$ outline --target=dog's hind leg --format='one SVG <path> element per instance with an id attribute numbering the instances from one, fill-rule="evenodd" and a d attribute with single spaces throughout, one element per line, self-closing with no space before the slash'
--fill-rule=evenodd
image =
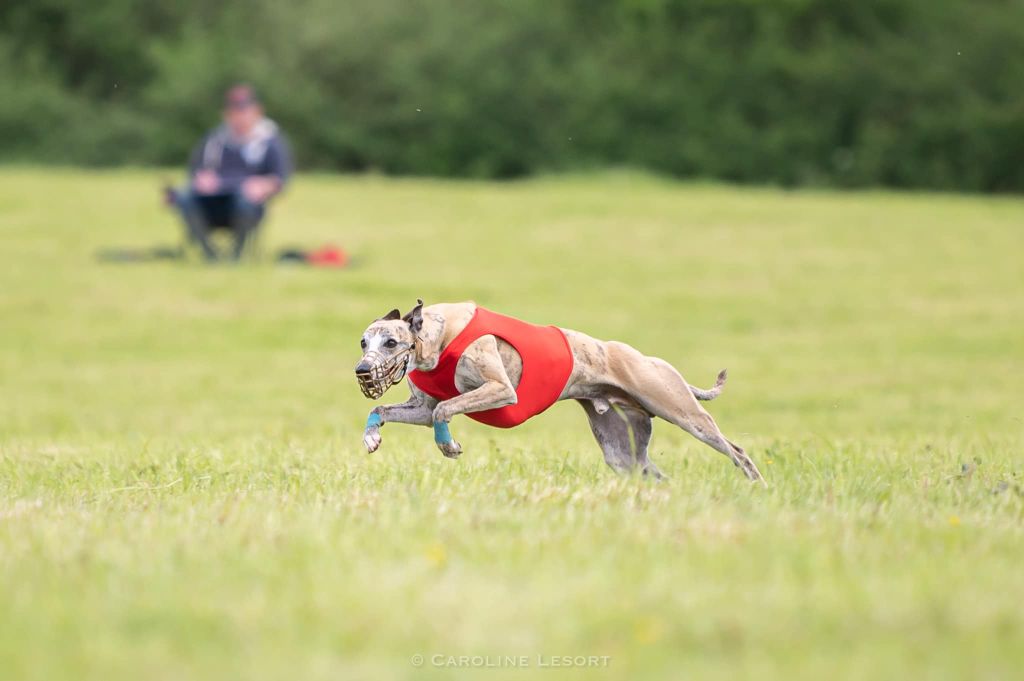
<path id="1" fill-rule="evenodd" d="M 629 422 L 614 408 L 599 410 L 589 398 L 578 400 L 588 417 L 592 431 L 604 455 L 606 463 L 616 472 L 625 474 L 633 471 L 635 464 L 633 453 L 631 448 Z"/>
<path id="2" fill-rule="evenodd" d="M 727 456 L 751 480 L 764 480 L 756 466 L 743 449 L 726 439 L 711 416 L 697 401 L 686 382 L 676 369 L 662 359 L 645 356 L 628 345 L 616 342 L 608 342 L 609 365 L 617 384 L 649 412 L 683 429 L 701 441 Z"/>
<path id="3" fill-rule="evenodd" d="M 747 478 L 754 481 L 764 481 L 756 465 L 743 449 L 726 438 L 721 432 L 713 418 L 699 405 L 694 401 L 692 405 L 681 407 L 669 408 L 663 417 L 667 420 L 683 429 L 701 441 L 730 458 L 735 465 L 740 468 Z"/>
<path id="4" fill-rule="evenodd" d="M 648 457 L 648 449 L 653 429 L 653 420 L 650 414 L 640 408 L 624 407 L 622 411 L 630 426 L 633 436 L 635 451 L 635 462 L 645 476 L 649 476 L 660 480 L 666 478 Z"/>

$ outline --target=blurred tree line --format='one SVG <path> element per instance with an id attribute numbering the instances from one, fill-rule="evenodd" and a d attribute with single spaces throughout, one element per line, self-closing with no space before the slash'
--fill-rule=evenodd
<path id="1" fill-rule="evenodd" d="M 251 82 L 261 90 L 272 115 L 284 126 L 304 168 L 506 178 L 534 172 L 616 165 L 638 166 L 669 174 L 785 184 L 881 185 L 987 191 L 1024 191 L 1024 3 L 1020 0 L 375 0 L 88 0 L 0 0 L 0 159 L 89 164 L 181 164 L 198 135 L 215 122 L 222 88 L 236 79 Z"/>

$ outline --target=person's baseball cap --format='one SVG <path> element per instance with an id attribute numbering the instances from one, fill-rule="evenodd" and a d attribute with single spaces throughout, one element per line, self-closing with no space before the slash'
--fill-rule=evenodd
<path id="1" fill-rule="evenodd" d="M 231 87 L 226 92 L 224 96 L 224 107 L 230 109 L 244 109 L 261 103 L 255 91 L 250 85 L 240 84 Z"/>

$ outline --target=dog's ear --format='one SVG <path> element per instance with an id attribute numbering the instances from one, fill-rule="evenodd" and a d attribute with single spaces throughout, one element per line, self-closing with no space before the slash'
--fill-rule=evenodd
<path id="1" fill-rule="evenodd" d="M 418 334 L 423 325 L 422 312 L 423 303 L 422 299 L 417 299 L 417 305 L 401 319 L 408 323 L 414 335 Z"/>
<path id="2" fill-rule="evenodd" d="M 390 321 L 397 320 L 401 318 L 401 312 L 397 309 L 393 309 L 382 317 L 377 320 L 380 321 Z"/>

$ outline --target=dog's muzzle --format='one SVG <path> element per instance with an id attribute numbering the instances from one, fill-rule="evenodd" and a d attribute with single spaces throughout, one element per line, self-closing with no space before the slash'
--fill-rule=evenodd
<path id="1" fill-rule="evenodd" d="M 368 399 L 378 399 L 392 386 L 400 382 L 405 376 L 410 358 L 411 352 L 407 350 L 388 359 L 375 351 L 371 351 L 364 356 L 362 361 L 357 365 L 355 373 L 361 390 Z"/>

